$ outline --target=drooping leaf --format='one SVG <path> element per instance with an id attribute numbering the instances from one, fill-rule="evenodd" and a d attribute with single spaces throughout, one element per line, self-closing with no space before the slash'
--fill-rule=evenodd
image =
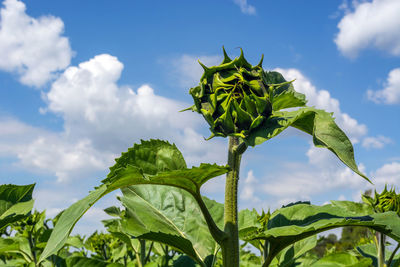
<path id="1" fill-rule="evenodd" d="M 354 158 L 354 150 L 351 142 L 346 135 L 336 124 L 331 114 L 311 107 L 308 107 L 293 111 L 273 112 L 272 116 L 267 119 L 260 127 L 247 138 L 244 140 L 248 145 L 253 146 L 260 144 L 276 136 L 288 127 L 291 126 L 296 128 L 313 136 L 313 141 L 315 146 L 329 149 L 346 165 L 353 171 L 369 181 L 369 180 L 364 174 L 360 172 Z"/>
<path id="2" fill-rule="evenodd" d="M 7 185 L 0 185 L 0 230 L 5 227 L 11 223 L 19 220 L 23 218 L 32 210 L 34 202 L 32 198 L 32 194 L 35 184 L 21 186 L 9 184 Z"/>
<path id="3" fill-rule="evenodd" d="M 316 235 L 307 238 L 299 241 L 288 247 L 284 249 L 279 253 L 277 255 L 273 260 L 270 265 L 272 267 L 284 267 L 297 266 L 299 263 L 295 261 L 307 252 L 312 249 L 317 245 L 317 240 Z"/>
<path id="4" fill-rule="evenodd" d="M 198 206 L 194 198 L 189 194 L 181 189 L 162 186 L 155 186 L 141 185 L 122 189 L 124 195 L 120 200 L 126 208 L 126 213 L 122 223 L 122 228 L 130 234 L 138 238 L 151 240 L 169 245 L 202 263 L 208 255 L 212 255 L 218 246 L 209 232 L 208 227 Z M 223 214 L 223 210 L 219 211 Z"/>
<path id="5" fill-rule="evenodd" d="M 256 239 L 268 240 L 270 247 L 269 255 L 273 258 L 282 250 L 288 246 L 298 241 L 308 237 L 327 230 L 344 226 L 365 226 L 385 234 L 400 242 L 400 217 L 394 212 L 378 213 L 374 213 L 371 207 L 365 204 L 349 202 L 350 201 L 336 201 L 331 204 L 322 206 L 318 206 L 302 203 L 293 205 L 279 209 L 272 214 L 266 229 L 260 229 L 246 234 L 248 235 L 241 238 L 246 241 L 250 241 Z"/>
<path id="6" fill-rule="evenodd" d="M 158 140 L 150 140 L 137 144 L 131 149 L 116 160 L 116 164 L 110 168 L 110 173 L 100 186 L 94 190 L 86 197 L 76 202 L 63 212 L 59 219 L 47 244 L 39 260 L 42 261 L 60 249 L 64 244 L 77 221 L 81 218 L 86 211 L 103 196 L 115 190 L 133 185 L 147 184 L 162 185 L 166 185 L 181 188 L 193 195 L 200 195 L 200 186 L 210 179 L 228 172 L 229 167 L 207 164 L 202 164 L 198 167 L 188 169 L 179 151 L 175 146 L 167 142 Z"/>

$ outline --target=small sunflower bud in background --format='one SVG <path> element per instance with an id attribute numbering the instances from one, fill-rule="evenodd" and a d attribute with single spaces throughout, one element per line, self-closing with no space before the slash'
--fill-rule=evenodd
<path id="1" fill-rule="evenodd" d="M 191 88 L 189 92 L 192 96 L 194 100 L 194 106 L 188 109 L 201 113 L 210 126 L 212 134 L 209 139 L 215 136 L 235 136 L 245 138 L 255 129 L 270 117 L 272 112 L 272 107 L 270 99 L 270 89 L 277 85 L 268 84 L 266 75 L 261 65 L 263 57 L 258 65 L 254 66 L 248 63 L 244 57 L 242 49 L 240 57 L 230 60 L 224 48 L 224 60 L 220 66 L 207 67 L 200 63 L 204 70 L 204 73 L 198 86 Z"/>
<path id="2" fill-rule="evenodd" d="M 396 194 L 395 190 L 393 188 L 389 191 L 385 185 L 385 189 L 379 194 L 375 191 L 375 195 L 374 199 L 368 196 L 364 195 L 363 194 L 363 199 L 364 201 L 372 206 L 376 212 L 382 212 L 393 211 L 397 213 L 400 217 L 400 195 Z"/>

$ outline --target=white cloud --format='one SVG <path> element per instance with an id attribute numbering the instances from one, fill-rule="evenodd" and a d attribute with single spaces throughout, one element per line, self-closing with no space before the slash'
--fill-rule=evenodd
<path id="1" fill-rule="evenodd" d="M 291 196 L 291 198 L 299 200 L 301 199 L 310 200 L 313 196 L 340 189 L 357 189 L 366 186 L 367 182 L 349 169 L 338 163 L 338 160 L 334 159 L 330 161 L 324 161 L 322 165 L 317 165 L 317 162 L 312 162 L 308 165 L 297 163 L 287 163 L 285 167 L 285 172 L 279 174 L 279 179 L 272 181 L 266 181 L 263 185 L 264 192 L 277 197 L 282 196 Z M 328 153 L 332 153 L 326 150 L 320 149 L 316 152 L 321 154 Z M 359 168 L 362 172 L 365 171 L 365 167 L 361 164 Z M 312 150 L 319 148 L 311 148 Z"/>
<path id="2" fill-rule="evenodd" d="M 8 158 L 14 157 L 20 160 L 14 164 L 19 167 L 35 172 L 55 175 L 59 182 L 65 182 L 74 177 L 81 178 L 88 173 L 99 170 L 104 170 L 111 164 L 116 155 L 105 151 L 97 151 L 91 146 L 91 142 L 87 139 L 77 140 L 71 140 L 63 133 L 57 133 L 48 131 L 28 125 L 14 118 L 0 118 L 0 157 Z"/>
<path id="3" fill-rule="evenodd" d="M 398 15 L 400 8 L 400 1 L 396 0 L 374 0 L 372 1 L 357 3 L 354 7 L 354 11 L 346 14 L 338 24 L 339 32 L 335 39 L 335 42 L 340 50 L 344 55 L 352 58 L 357 57 L 360 50 L 370 47 L 375 47 L 387 51 L 393 55 L 400 56 L 400 31 L 398 30 L 400 27 L 400 16 Z"/>
<path id="4" fill-rule="evenodd" d="M 0 157 L 7 157 L 11 155 L 15 155 L 20 151 L 24 151 L 25 147 L 36 138 L 40 136 L 46 132 L 46 131 L 40 129 L 26 124 L 17 120 L 18 119 L 7 117 L 0 117 Z"/>
<path id="5" fill-rule="evenodd" d="M 373 137 L 367 137 L 363 139 L 362 146 L 368 149 L 371 148 L 380 149 L 384 147 L 386 145 L 392 143 L 392 141 L 390 138 L 380 135 L 381 136 Z"/>
<path id="6" fill-rule="evenodd" d="M 400 162 L 391 162 L 393 163 L 389 163 L 385 164 L 374 172 L 372 178 L 373 176 L 373 180 L 374 184 L 380 189 L 376 191 L 378 191 L 382 190 L 386 183 L 390 186 L 396 186 L 397 190 L 398 189 L 400 188 Z"/>
<path id="7" fill-rule="evenodd" d="M 191 105 L 156 95 L 153 88 L 148 85 L 142 85 L 136 90 L 126 86 L 118 86 L 117 82 L 124 66 L 116 57 L 104 54 L 99 55 L 88 61 L 82 63 L 77 67 L 69 67 L 53 84 L 46 97 L 48 104 L 47 110 L 59 114 L 63 117 L 66 134 L 75 139 L 89 138 L 96 149 L 103 151 L 123 151 L 134 142 L 140 139 L 159 138 L 173 141 L 186 152 L 192 155 L 193 159 L 190 163 L 194 163 L 196 159 L 207 157 L 216 158 L 215 154 L 219 154 L 217 150 L 221 142 L 215 141 L 204 142 L 203 137 L 194 130 L 204 122 L 200 116 L 191 112 L 178 112 Z"/>
<path id="8" fill-rule="evenodd" d="M 59 182 L 70 182 L 90 175 L 97 171 L 104 171 L 115 162 L 112 160 L 129 147 L 143 139 L 159 139 L 168 140 L 175 143 L 184 155 L 189 166 L 197 165 L 201 162 L 216 162 L 223 165 L 225 158 L 226 139 L 216 138 L 206 142 L 203 137 L 196 129 L 206 124 L 200 115 L 190 112 L 178 112 L 191 105 L 156 95 L 153 88 L 148 85 L 143 85 L 135 90 L 127 86 L 121 86 L 117 84 L 123 69 L 123 64 L 115 57 L 103 54 L 95 57 L 76 66 L 69 67 L 54 82 L 48 92 L 43 95 L 47 105 L 42 111 L 55 113 L 62 117 L 64 122 L 64 131 L 54 132 L 39 129 L 12 119 L 0 119 L 0 125 L 5 126 L 0 128 L 0 155 L 13 156 L 19 159 L 18 166 L 23 167 L 32 171 L 54 174 Z"/>
<path id="9" fill-rule="evenodd" d="M 284 76 L 286 80 L 294 80 L 295 78 L 294 84 L 295 90 L 306 95 L 306 98 L 308 101 L 307 105 L 311 106 L 315 106 L 316 108 L 323 109 L 329 112 L 334 112 L 334 116 L 338 125 L 342 128 L 349 137 L 353 143 L 359 142 L 360 138 L 364 136 L 367 132 L 367 128 L 365 124 L 361 124 L 347 114 L 342 112 L 340 108 L 340 104 L 338 100 L 334 98 L 330 95 L 329 91 L 325 90 L 319 90 L 313 85 L 309 79 L 302 74 L 299 70 L 295 69 L 279 69 L 279 68 L 275 70 L 279 72 Z"/>
<path id="10" fill-rule="evenodd" d="M 234 0 L 234 3 L 239 6 L 242 13 L 249 15 L 254 15 L 256 14 L 256 10 L 254 6 L 250 5 L 247 0 Z"/>
<path id="11" fill-rule="evenodd" d="M 25 4 L 17 0 L 5 0 L 3 3 L 4 7 L 0 11 L 0 69 L 9 72 L 16 72 L 20 77 L 20 82 L 26 85 L 39 87 L 43 85 L 53 77 L 54 72 L 62 70 L 68 66 L 73 53 L 70 47 L 68 39 L 62 36 L 64 29 L 64 25 L 61 19 L 51 16 L 43 16 L 36 19 L 29 16 L 25 13 L 26 9 Z"/>
<path id="12" fill-rule="evenodd" d="M 17 156 L 20 160 L 20 164 L 27 169 L 33 168 L 55 174 L 58 182 L 67 182 L 75 177 L 78 179 L 82 178 L 86 174 L 98 170 L 104 170 L 112 164 L 112 159 L 116 157 L 116 155 L 102 151 L 96 151 L 91 145 L 90 140 L 81 140 L 74 143 L 70 143 L 61 136 L 48 136 L 46 137 L 39 137 L 30 144 L 22 151 L 18 152 Z"/>
<path id="13" fill-rule="evenodd" d="M 247 175 L 243 182 L 241 187 L 240 198 L 251 202 L 258 202 L 262 201 L 255 195 L 257 187 L 259 186 L 255 177 L 253 173 L 253 170 L 249 170 L 251 171 L 248 171 Z"/>
<path id="14" fill-rule="evenodd" d="M 198 61 L 207 66 L 213 66 L 218 65 L 222 62 L 222 58 L 219 56 L 198 56 L 185 54 L 173 60 L 172 61 L 172 67 L 170 70 L 172 78 L 173 76 L 174 81 L 178 81 L 179 85 L 184 88 L 190 88 L 198 85 L 201 77 L 204 71 Z"/>
<path id="15" fill-rule="evenodd" d="M 201 116 L 190 112 L 177 112 L 190 105 L 156 95 L 150 85 L 143 85 L 135 90 L 126 86 L 117 85 L 124 65 L 116 58 L 109 55 L 99 55 L 88 61 L 68 68 L 52 85 L 49 92 L 44 95 L 47 105 L 44 112 L 52 112 L 62 116 L 64 123 L 64 131 L 57 133 L 38 129 L 12 119 L 0 121 L 5 127 L 0 130 L 0 134 L 5 142 L 0 142 L 0 155 L 13 155 L 19 159 L 19 166 L 35 171 L 44 172 L 54 174 L 59 182 L 66 182 L 84 177 L 92 172 L 105 170 L 113 164 L 113 159 L 133 144 L 141 139 L 157 138 L 175 142 L 184 154 L 189 166 L 197 165 L 201 162 L 216 162 L 223 163 L 225 142 L 220 139 L 205 141 L 202 135 L 197 132 L 196 128 L 203 123 Z M 26 138 L 23 142 L 16 137 Z M 7 140 L 16 140 L 9 144 Z"/>
<path id="16" fill-rule="evenodd" d="M 385 86 L 382 90 L 375 91 L 369 90 L 367 92 L 368 99 L 376 103 L 393 104 L 400 104 L 400 68 L 396 68 L 396 69 L 391 70 L 388 76 Z"/>

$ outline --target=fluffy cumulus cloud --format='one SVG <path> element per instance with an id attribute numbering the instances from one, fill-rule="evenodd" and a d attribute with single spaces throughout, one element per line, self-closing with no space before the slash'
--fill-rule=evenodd
<path id="1" fill-rule="evenodd" d="M 295 69 L 275 69 L 279 72 L 288 80 L 294 80 L 295 78 L 294 84 L 295 90 L 304 94 L 305 94 L 308 101 L 307 105 L 311 106 L 315 106 L 316 108 L 323 109 L 329 112 L 334 112 L 334 116 L 338 124 L 345 132 L 348 135 L 352 142 L 356 143 L 367 133 L 367 129 L 366 125 L 360 123 L 355 119 L 350 116 L 346 113 L 343 113 L 340 108 L 340 104 L 338 100 L 334 98 L 330 95 L 329 91 L 325 90 L 319 90 L 313 85 L 309 79 L 302 74 L 299 70 Z"/>
<path id="2" fill-rule="evenodd" d="M 59 182 L 67 182 L 74 174 L 79 178 L 86 174 L 96 170 L 104 170 L 112 163 L 112 159 L 116 156 L 111 153 L 101 153 L 93 148 L 90 139 L 72 140 L 63 133 L 56 133 L 32 126 L 13 118 L 5 117 L 7 118 L 0 118 L 0 158 L 6 158 L 13 157 L 19 160 L 13 164 L 33 172 L 37 172 L 56 176 Z"/>
<path id="3" fill-rule="evenodd" d="M 251 169 L 248 173 L 246 177 L 240 181 L 240 194 L 241 206 L 246 207 L 254 207 L 258 209 L 265 209 L 270 208 L 274 210 L 284 205 L 297 201 L 310 201 L 316 204 L 315 200 L 321 198 L 327 200 L 326 194 L 331 194 L 332 199 L 343 198 L 343 193 L 345 190 L 352 191 L 359 193 L 359 188 L 368 188 L 368 182 L 344 166 L 331 152 L 325 149 L 317 148 L 312 148 L 306 153 L 309 158 L 309 163 L 295 162 L 284 162 L 279 166 L 279 170 L 271 170 L 264 174 L 255 175 Z M 365 167 L 360 164 L 359 169 L 364 173 Z M 333 192 L 337 192 L 336 196 Z"/>
<path id="4" fill-rule="evenodd" d="M 68 67 L 52 84 L 50 90 L 43 95 L 47 106 L 42 108 L 42 112 L 54 113 L 62 118 L 64 123 L 64 131 L 58 132 L 45 131 L 25 124 L 14 119 L 0 119 L 0 125 L 5 126 L 0 128 L 0 155 L 14 156 L 18 158 L 20 166 L 32 170 L 43 171 L 56 175 L 59 182 L 68 182 L 74 177 L 80 178 L 88 174 L 98 171 L 104 171 L 113 164 L 113 159 L 133 144 L 149 138 L 168 140 L 175 143 L 183 153 L 189 166 L 197 165 L 201 162 L 212 162 L 223 163 L 226 156 L 224 152 L 225 140 L 219 139 L 205 141 L 198 128 L 206 126 L 200 115 L 190 112 L 178 112 L 191 105 L 157 95 L 152 87 L 146 84 L 134 89 L 128 86 L 119 86 L 118 82 L 124 66 L 117 58 L 107 54 L 97 56 L 76 66 Z"/>
<path id="5" fill-rule="evenodd" d="M 357 189 L 366 184 L 367 182 L 347 168 L 337 168 L 330 173 L 330 168 L 326 169 L 318 168 L 314 164 L 314 171 L 304 170 L 300 171 L 297 175 L 292 176 L 293 172 L 290 176 L 283 178 L 290 184 L 297 184 L 298 186 L 293 188 L 289 187 L 281 188 L 281 190 L 276 190 L 276 186 L 265 186 L 266 191 L 271 190 L 271 194 L 285 194 L 300 195 L 300 198 L 310 198 L 316 192 L 327 192 L 336 189 L 350 188 Z M 359 167 L 361 171 L 365 171 L 364 166 L 360 165 Z"/>
<path id="6" fill-rule="evenodd" d="M 360 50 L 370 47 L 375 47 L 386 51 L 393 55 L 400 56 L 400 31 L 398 30 L 400 27 L 400 16 L 398 15 L 400 8 L 400 1 L 396 0 L 374 0 L 372 1 L 363 1 L 360 3 L 356 2 L 353 12 L 347 12 L 338 24 L 339 32 L 335 38 L 335 42 L 341 52 L 345 55 L 353 58 L 357 56 Z"/>
<path id="7" fill-rule="evenodd" d="M 376 103 L 382 103 L 390 105 L 393 104 L 400 104 L 400 68 L 397 68 L 392 70 L 389 74 L 386 82 L 383 89 L 378 91 L 368 90 L 367 93 L 368 99 Z"/>
<path id="8" fill-rule="evenodd" d="M 234 3 L 239 6 L 242 13 L 249 15 L 255 15 L 256 13 L 256 8 L 253 6 L 249 4 L 248 4 L 247 0 L 234 0 Z"/>
<path id="9" fill-rule="evenodd" d="M 397 189 L 400 188 L 400 162 L 395 161 L 390 163 L 385 164 L 374 172 L 373 173 L 373 180 L 375 184 L 378 189 L 376 190 L 379 191 L 383 189 L 383 188 L 386 184 L 390 186 L 395 186 Z"/>
<path id="10" fill-rule="evenodd" d="M 46 131 L 26 124 L 14 118 L 8 117 L 0 117 L 0 157 L 6 157 L 10 155 L 14 155 L 25 150 L 27 145 L 29 145 L 34 139 L 39 137 L 46 133 Z"/>
<path id="11" fill-rule="evenodd" d="M 191 112 L 177 112 L 190 105 L 178 101 L 158 96 L 150 85 L 143 85 L 136 89 L 126 86 L 119 86 L 118 82 L 124 66 L 117 58 L 104 53 L 78 65 L 67 68 L 64 72 L 52 85 L 50 90 L 45 97 L 48 106 L 42 111 L 56 113 L 63 118 L 65 131 L 63 135 L 63 140 L 73 140 L 74 144 L 70 150 L 58 152 L 65 155 L 74 150 L 80 151 L 80 155 L 71 156 L 69 162 L 75 160 L 79 161 L 78 157 L 83 157 L 90 166 L 100 168 L 118 153 L 125 150 L 134 143 L 142 139 L 158 138 L 175 142 L 187 157 L 189 165 L 197 164 L 201 161 L 219 161 L 220 154 L 219 150 L 224 144 L 219 140 L 208 142 L 204 141 L 203 136 L 197 132 L 196 128 L 203 123 L 201 117 Z M 32 145 L 37 149 L 45 143 L 38 141 Z M 98 153 L 106 156 L 98 158 L 94 155 L 91 161 L 89 155 Z M 59 164 L 66 170 L 68 165 L 61 162 Z"/>
<path id="12" fill-rule="evenodd" d="M 81 178 L 86 174 L 96 170 L 105 170 L 112 163 L 112 159 L 116 156 L 111 153 L 105 153 L 102 151 L 95 150 L 91 145 L 90 140 L 85 139 L 70 143 L 61 136 L 49 136 L 40 136 L 27 146 L 24 151 L 20 151 L 17 155 L 23 167 L 31 169 L 45 170 L 51 174 L 55 174 L 59 182 L 67 182 L 73 177 Z"/>
<path id="13" fill-rule="evenodd" d="M 69 65 L 72 54 L 68 39 L 62 35 L 64 30 L 64 25 L 61 19 L 51 16 L 44 16 L 37 18 L 33 18 L 26 14 L 26 8 L 25 4 L 17 0 L 5 0 L 0 11 L 0 70 L 11 72 L 18 74 L 20 82 L 26 85 L 39 87 L 43 85 L 53 77 L 54 72 L 65 69 Z"/>
<path id="14" fill-rule="evenodd" d="M 369 183 L 339 162 L 331 152 L 325 149 L 317 148 L 312 147 L 307 153 L 309 160 L 309 164 L 304 164 L 293 162 L 285 163 L 285 171 L 278 174 L 271 174 L 271 177 L 279 177 L 279 179 L 270 181 L 267 176 L 261 179 L 265 180 L 259 186 L 263 192 L 278 199 L 277 206 L 287 204 L 293 201 L 304 200 L 309 200 L 313 201 L 314 198 L 332 192 L 343 192 L 343 190 L 359 190 L 359 188 L 366 188 Z M 359 165 L 359 169 L 364 172 L 366 167 Z M 291 196 L 289 198 L 281 196 Z M 337 198 L 341 196 L 339 194 Z"/>
<path id="15" fill-rule="evenodd" d="M 362 142 L 362 146 L 368 149 L 372 148 L 376 149 L 380 149 L 384 147 L 384 146 L 393 142 L 390 138 L 380 135 L 376 137 L 368 137 L 364 138 Z"/>

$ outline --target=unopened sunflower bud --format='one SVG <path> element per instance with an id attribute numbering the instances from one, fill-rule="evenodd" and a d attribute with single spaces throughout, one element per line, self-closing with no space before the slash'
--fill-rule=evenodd
<path id="1" fill-rule="evenodd" d="M 372 205 L 376 212 L 382 212 L 393 211 L 397 213 L 400 217 L 400 195 L 396 194 L 395 190 L 393 189 L 389 190 L 388 192 L 386 185 L 385 188 L 379 195 L 375 190 L 375 195 L 374 199 L 373 199 L 369 197 L 368 199 L 368 203 Z M 364 197 L 366 200 L 365 196 Z"/>
<path id="2" fill-rule="evenodd" d="M 217 136 L 235 136 L 245 138 L 252 131 L 262 124 L 272 114 L 272 106 L 270 100 L 269 90 L 271 85 L 267 84 L 267 79 L 261 65 L 263 57 L 258 65 L 254 66 L 248 63 L 244 57 L 242 49 L 240 57 L 231 60 L 223 49 L 224 55 L 224 60 L 220 66 L 207 67 L 200 63 L 204 70 L 204 74 L 201 78 L 199 85 L 189 90 L 194 100 L 195 105 L 189 109 L 201 113 L 210 126 L 212 134 L 210 138 Z"/>

